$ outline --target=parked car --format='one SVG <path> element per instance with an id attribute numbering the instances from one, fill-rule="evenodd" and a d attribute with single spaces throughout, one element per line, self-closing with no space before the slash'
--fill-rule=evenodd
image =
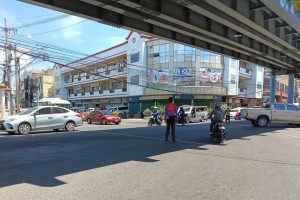
<path id="1" fill-rule="evenodd" d="M 236 107 L 238 108 L 234 108 L 230 110 L 230 118 L 233 119 L 237 119 L 235 118 L 237 113 L 240 112 L 242 112 L 240 111 L 245 108 L 240 107 Z"/>
<path id="2" fill-rule="evenodd" d="M 128 106 L 118 106 L 116 107 L 109 107 L 107 110 L 112 113 L 117 112 L 118 112 L 120 117 L 125 118 L 130 118 L 128 117 L 132 114 L 128 112 L 130 111 L 129 110 Z"/>
<path id="3" fill-rule="evenodd" d="M 100 123 L 104 125 L 105 124 L 112 124 L 110 123 L 116 124 L 120 124 L 121 122 L 121 118 L 118 116 L 113 115 L 112 113 L 107 111 L 108 110 L 95 110 L 97 111 L 92 111 L 92 112 L 88 114 L 86 120 L 88 124 L 90 124 L 94 122 L 96 122 Z"/>
<path id="4" fill-rule="evenodd" d="M 286 122 L 298 125 L 300 124 L 300 108 L 294 104 L 278 103 L 267 104 L 264 108 L 251 108 L 247 109 L 247 114 L 246 119 L 251 121 L 251 123 L 255 126 L 262 127 L 267 126 L 268 123 L 274 121 L 279 121 Z"/>
<path id="5" fill-rule="evenodd" d="M 72 111 L 68 109 L 56 106 L 44 106 L 40 107 L 34 107 L 27 110 L 18 114 L 6 117 L 5 116 L 3 124 L 6 130 L 10 135 L 18 131 L 21 134 L 27 134 L 31 131 L 38 130 L 47 130 L 52 129 L 55 131 L 59 131 L 59 129 L 64 129 L 68 131 L 73 131 L 76 126 L 82 125 L 81 115 Z"/>

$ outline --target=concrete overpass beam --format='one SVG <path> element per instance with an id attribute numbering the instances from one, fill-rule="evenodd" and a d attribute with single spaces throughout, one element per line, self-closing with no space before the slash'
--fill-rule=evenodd
<path id="1" fill-rule="evenodd" d="M 294 84 L 295 74 L 289 74 L 288 90 L 288 98 L 287 102 L 289 103 L 293 103 L 294 97 Z"/>

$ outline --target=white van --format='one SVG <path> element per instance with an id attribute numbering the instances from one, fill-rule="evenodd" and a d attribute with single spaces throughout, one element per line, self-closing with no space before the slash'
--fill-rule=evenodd
<path id="1" fill-rule="evenodd" d="M 187 123 L 192 122 L 202 122 L 208 118 L 208 110 L 207 112 L 208 107 L 206 106 L 195 106 L 187 105 L 183 105 L 181 106 L 179 106 L 178 111 L 179 113 L 180 107 L 183 107 L 183 110 L 184 108 Z"/>

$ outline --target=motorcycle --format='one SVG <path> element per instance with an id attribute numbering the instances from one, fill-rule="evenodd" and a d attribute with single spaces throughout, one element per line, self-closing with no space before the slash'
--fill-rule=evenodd
<path id="1" fill-rule="evenodd" d="M 159 116 L 156 117 L 156 121 L 155 118 L 153 115 L 149 118 L 148 125 L 149 126 L 151 126 L 156 123 L 158 126 L 161 126 L 162 122 L 162 118 Z"/>
<path id="2" fill-rule="evenodd" d="M 210 135 L 211 137 L 211 139 L 216 139 L 219 143 L 223 143 L 223 142 L 226 138 L 226 130 L 224 126 L 224 122 L 222 121 L 217 122 L 215 125 L 214 125 L 212 134 Z"/>
<path id="3" fill-rule="evenodd" d="M 186 115 L 184 116 L 179 116 L 178 119 L 177 123 L 180 124 L 182 124 L 183 125 L 188 123 L 186 119 Z"/>

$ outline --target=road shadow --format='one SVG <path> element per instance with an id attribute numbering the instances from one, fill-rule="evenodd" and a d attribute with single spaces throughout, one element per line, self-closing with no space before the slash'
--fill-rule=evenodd
<path id="1" fill-rule="evenodd" d="M 64 132 L 43 134 L 31 134 L 27 136 L 17 136 L 1 137 L 0 142 L 0 188 L 23 183 L 27 183 L 47 187 L 54 187 L 65 183 L 57 179 L 57 177 L 83 171 L 131 161 L 145 162 L 149 163 L 158 162 L 160 161 L 151 157 L 155 156 L 188 149 L 195 149 L 201 151 L 206 151 L 205 145 L 210 144 L 219 145 L 208 137 L 209 123 L 198 123 L 185 126 L 176 126 L 176 142 L 164 142 L 165 130 L 165 126 L 144 127 L 132 128 L 117 127 L 107 130 Z M 245 140 L 249 140 L 249 136 L 260 135 L 274 132 L 291 127 L 287 125 L 275 126 L 263 128 L 252 127 L 248 124 L 235 123 L 225 124 L 228 131 L 227 140 L 238 139 Z M 36 133 L 45 133 L 43 131 Z M 226 144 L 221 146 L 226 147 Z"/>

